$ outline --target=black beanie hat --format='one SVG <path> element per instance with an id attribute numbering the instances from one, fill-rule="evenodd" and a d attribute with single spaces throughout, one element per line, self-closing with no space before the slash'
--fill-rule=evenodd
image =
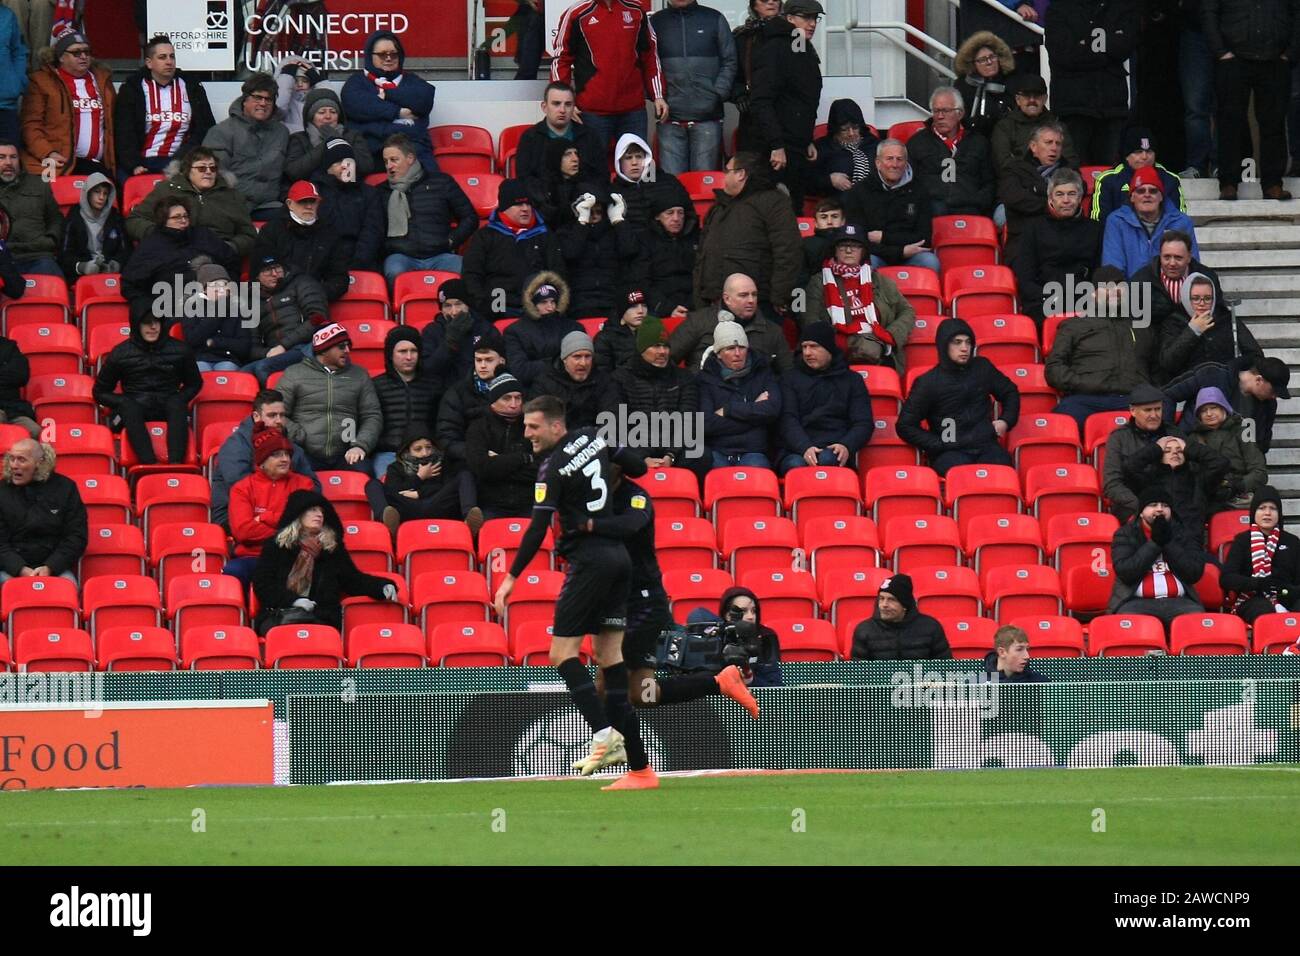
<path id="1" fill-rule="evenodd" d="M 504 338 L 501 332 L 495 327 L 491 327 L 475 339 L 474 346 L 474 351 L 493 349 L 504 361 L 506 354 L 506 347 Z"/>
<path id="2" fill-rule="evenodd" d="M 1151 485 L 1144 488 L 1138 496 L 1138 508 L 1139 512 L 1152 503 L 1159 502 L 1172 506 L 1172 498 L 1168 489 L 1162 485 Z"/>
<path id="3" fill-rule="evenodd" d="M 839 354 L 839 349 L 835 339 L 835 331 L 829 322 L 814 322 L 805 327 L 799 335 L 799 342 L 811 341 L 823 347 L 833 356 Z"/>
<path id="4" fill-rule="evenodd" d="M 469 299 L 469 292 L 467 283 L 462 278 L 458 277 L 446 281 L 439 287 L 438 294 L 440 305 L 445 303 L 447 299 L 456 299 L 468 303 Z"/>
<path id="5" fill-rule="evenodd" d="M 1282 523 L 1283 509 L 1281 496 L 1272 485 L 1265 485 L 1257 489 L 1250 503 L 1250 522 L 1255 523 L 1257 510 L 1262 504 L 1271 502 L 1277 507 L 1279 515 L 1279 527 Z"/>
<path id="6" fill-rule="evenodd" d="M 898 573 L 885 580 L 881 586 L 880 590 L 893 596 L 902 604 L 905 610 L 912 611 L 917 607 L 913 594 L 913 584 L 909 575 Z"/>
<path id="7" fill-rule="evenodd" d="M 521 200 L 528 198 L 528 193 L 523 181 L 519 179 L 506 179 L 501 182 L 498 188 L 498 209 L 504 209 L 509 208 Z"/>
<path id="8" fill-rule="evenodd" d="M 355 149 L 346 139 L 339 138 L 328 141 L 321 166 L 326 169 L 338 162 L 348 159 L 356 159 Z"/>

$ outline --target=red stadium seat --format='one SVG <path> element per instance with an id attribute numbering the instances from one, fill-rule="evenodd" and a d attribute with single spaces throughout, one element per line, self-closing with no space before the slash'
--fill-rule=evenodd
<path id="1" fill-rule="evenodd" d="M 90 528 L 87 539 L 87 545 L 79 562 L 78 578 L 83 581 L 102 575 L 141 575 L 147 572 L 145 544 L 140 528 L 126 524 L 106 524 Z"/>
<path id="2" fill-rule="evenodd" d="M 1044 538 L 1045 550 L 1052 564 L 1061 572 L 1076 565 L 1085 565 L 1095 568 L 1109 568 L 1111 541 L 1119 526 L 1118 520 L 1112 515 L 1104 513 L 1068 513 L 1055 515 L 1044 527 Z"/>
<path id="3" fill-rule="evenodd" d="M 219 574 L 223 570 L 228 554 L 228 543 L 225 531 L 220 525 L 204 522 L 184 522 L 154 526 L 148 535 L 150 564 L 155 571 L 161 588 L 165 589 L 169 577 L 186 574 Z"/>
<path id="4" fill-rule="evenodd" d="M 1035 465 L 1080 462 L 1081 454 L 1077 424 L 1070 416 L 1049 413 L 1035 416 L 1022 417 L 1007 437 L 1007 446 L 1016 463 L 1017 470 L 1023 473 Z"/>
<path id="5" fill-rule="evenodd" d="M 704 508 L 710 512 L 714 526 L 721 532 L 732 519 L 775 516 L 780 515 L 780 494 L 776 473 L 768 469 L 743 467 L 713 469 L 707 473 L 704 486 Z"/>
<path id="6" fill-rule="evenodd" d="M 84 582 L 82 596 L 84 618 L 88 630 L 95 634 L 110 627 L 138 628 L 144 626 L 161 626 L 162 614 L 158 586 L 153 579 L 138 575 L 122 575 L 92 578 Z"/>
<path id="7" fill-rule="evenodd" d="M 882 568 L 867 568 L 863 569 L 833 569 L 818 577 L 819 597 L 823 613 L 833 622 L 840 636 L 843 656 L 848 657 L 848 636 L 860 621 L 871 616 L 874 611 L 877 595 L 882 584 L 892 576 L 892 572 Z"/>
<path id="8" fill-rule="evenodd" d="M 396 560 L 408 582 L 413 583 L 422 573 L 446 570 L 471 570 L 474 565 L 474 545 L 467 525 L 460 521 L 422 520 L 403 522 L 399 527 L 397 538 Z"/>
<path id="9" fill-rule="evenodd" d="M 371 521 L 350 521 L 343 524 L 347 550 L 358 568 L 369 573 L 386 573 L 393 570 L 393 556 L 392 537 L 386 526 L 379 522 Z"/>
<path id="10" fill-rule="evenodd" d="M 116 450 L 111 432 L 106 426 L 89 424 L 78 424 L 56 428 L 52 443 L 57 455 L 58 472 L 69 476 L 114 474 L 116 461 Z"/>
<path id="11" fill-rule="evenodd" d="M 531 124 L 523 124 L 506 127 L 498 133 L 496 163 L 496 173 L 512 178 L 516 176 L 515 165 L 515 158 L 521 138 L 526 131 L 531 128 Z"/>
<path id="12" fill-rule="evenodd" d="M 960 564 L 962 554 L 958 525 L 953 519 L 940 515 L 906 515 L 892 518 L 883 526 L 882 549 L 885 562 L 897 573 L 912 573 L 917 568 L 932 566 L 951 566 Z"/>
<path id="13" fill-rule="evenodd" d="M 930 468 L 918 466 L 893 468 L 884 467 L 871 469 L 864 478 L 864 502 L 878 528 L 883 528 L 891 518 L 904 515 L 928 515 L 941 513 L 941 495 L 938 475 Z"/>
<path id="14" fill-rule="evenodd" d="M 350 665 L 357 668 L 369 667 L 374 668 L 418 668 L 426 666 L 426 646 L 425 637 L 418 627 L 408 624 L 370 624 L 353 627 L 346 632 L 345 643 L 346 658 Z"/>
<path id="15" fill-rule="evenodd" d="M 1200 615 L 1188 614 L 1175 618 L 1170 631 L 1170 652 L 1174 655 L 1229 655 L 1244 654 L 1248 652 L 1247 628 L 1243 619 L 1233 614 L 1208 613 Z"/>
<path id="16" fill-rule="evenodd" d="M 140 461 L 132 445 L 123 434 L 122 448 L 119 460 L 121 466 L 127 473 L 129 482 L 147 474 L 160 472 L 175 473 L 188 471 L 196 474 L 199 470 L 194 435 L 191 429 L 187 429 L 187 437 L 185 457 L 182 462 L 171 462 L 168 457 L 167 438 L 168 427 L 166 421 L 145 422 L 157 464 L 145 464 Z"/>
<path id="17" fill-rule="evenodd" d="M 257 635 L 251 628 L 240 626 L 198 626 L 188 628 L 181 633 L 181 667 L 187 670 L 251 670 L 261 668 L 261 650 Z"/>
<path id="18" fill-rule="evenodd" d="M 735 583 L 728 571 L 701 569 L 690 571 L 668 571 L 663 574 L 664 587 L 669 596 L 673 619 L 679 623 L 684 623 L 692 610 L 702 607 L 716 613 L 719 606 L 721 594 Z"/>
<path id="19" fill-rule="evenodd" d="M 969 568 L 953 566 L 928 566 L 915 569 L 909 573 L 913 581 L 914 594 L 920 612 L 935 617 L 977 617 L 980 613 L 982 596 L 979 581 L 974 571 Z"/>
<path id="20" fill-rule="evenodd" d="M 984 605 L 1000 623 L 1020 616 L 1037 615 L 1059 615 L 1064 612 L 1059 575 L 1053 568 L 1041 566 L 995 567 L 988 572 L 985 585 Z"/>
<path id="21" fill-rule="evenodd" d="M 195 433 L 201 436 L 210 425 L 223 422 L 240 422 L 251 413 L 253 400 L 261 387 L 255 375 L 242 372 L 203 372 L 203 386 L 193 406 Z"/>
<path id="22" fill-rule="evenodd" d="M 1011 365 L 1018 363 L 1035 364 L 1039 362 L 1038 333 L 1034 320 L 1028 316 L 1016 314 L 989 314 L 972 316 L 966 319 L 975 333 L 976 353 L 998 366 Z"/>
<path id="23" fill-rule="evenodd" d="M 1114 575 L 1111 567 L 1097 569 L 1087 564 L 1076 564 L 1062 572 L 1064 602 L 1069 613 L 1076 618 L 1086 619 L 1107 612 L 1114 585 Z"/>
<path id="24" fill-rule="evenodd" d="M 781 660 L 786 662 L 833 661 L 839 657 L 839 645 L 833 625 L 828 621 L 810 618 L 794 619 L 771 619 L 768 624 L 777 634 Z"/>
<path id="25" fill-rule="evenodd" d="M 124 302 L 120 273 L 100 273 L 95 275 L 79 276 L 74 284 L 73 297 L 73 313 L 84 320 L 84 310 L 90 303 L 106 300 Z"/>
<path id="26" fill-rule="evenodd" d="M 897 417 L 903 400 L 903 384 L 896 370 L 891 367 L 879 365 L 855 365 L 850 368 L 859 374 L 866 385 L 871 398 L 872 415 Z"/>
<path id="27" fill-rule="evenodd" d="M 398 314 L 398 322 L 421 330 L 440 313 L 439 290 L 445 282 L 458 277 L 456 273 L 444 271 L 429 270 L 403 273 L 398 276 L 394 284 L 393 305 Z"/>
<path id="28" fill-rule="evenodd" d="M 859 451 L 857 458 L 857 468 L 860 479 L 865 479 L 865 475 L 873 468 L 910 468 L 920 464 L 918 450 L 897 436 L 896 429 L 896 416 L 876 416 L 873 420 L 873 432 L 868 444 Z"/>
<path id="29" fill-rule="evenodd" d="M 828 517 L 857 516 L 861 510 L 861 497 L 858 479 L 853 469 L 845 467 L 805 466 L 790 470 L 784 477 L 784 508 L 799 528 L 812 519 Z"/>
<path id="30" fill-rule="evenodd" d="M 407 607 L 409 603 L 409 596 L 405 579 L 398 574 L 379 572 L 375 576 L 391 581 L 397 590 L 397 600 L 392 602 L 363 595 L 354 595 L 344 598 L 342 605 L 343 630 L 345 633 L 354 627 L 373 624 L 407 624 Z"/>
<path id="31" fill-rule="evenodd" d="M 76 584 L 62 577 L 17 577 L 6 581 L 0 588 L 0 602 L 5 614 L 5 632 L 12 637 L 34 628 L 54 630 L 77 627 L 79 603 Z"/>
<path id="32" fill-rule="evenodd" d="M 679 174 L 678 178 L 692 201 L 698 219 L 702 222 L 712 207 L 716 199 L 715 190 L 723 188 L 725 172 L 717 169 L 717 171 L 692 171 Z"/>
<path id="33" fill-rule="evenodd" d="M 218 453 L 221 447 L 225 442 L 239 427 L 239 422 L 219 422 L 205 428 L 201 433 L 200 449 L 200 462 L 210 483 L 216 470 Z"/>
<path id="34" fill-rule="evenodd" d="M 805 560 L 814 576 L 833 567 L 874 567 L 879 565 L 879 544 L 877 527 L 870 518 L 854 516 L 850 517 L 827 517 L 811 519 L 800 527 L 801 545 Z"/>
<path id="35" fill-rule="evenodd" d="M 427 654 L 430 663 L 436 666 L 484 666 L 505 665 L 510 663 L 510 653 L 506 635 L 501 626 L 491 622 L 468 622 L 461 624 L 443 624 L 436 627 L 429 635 Z"/>
<path id="36" fill-rule="evenodd" d="M 809 217 L 797 217 L 797 224 L 801 238 L 807 238 L 813 235 L 816 229 L 815 218 Z"/>
<path id="37" fill-rule="evenodd" d="M 494 595 L 496 575 L 505 573 L 516 556 L 530 520 L 523 518 L 501 518 L 487 520 L 480 529 L 478 536 L 477 555 L 479 566 L 487 576 L 490 590 Z M 528 571 L 549 570 L 553 565 L 554 540 L 552 532 L 549 528 L 532 562 L 527 567 Z"/>
<path id="38" fill-rule="evenodd" d="M 436 160 L 441 171 L 448 174 L 456 173 L 471 174 L 494 172 L 494 150 L 491 133 L 482 127 L 455 125 L 441 125 L 428 128 Z"/>
<path id="39" fill-rule="evenodd" d="M 750 571 L 769 569 L 778 570 L 791 570 L 794 566 L 794 553 L 799 545 L 796 527 L 789 519 L 778 517 L 732 518 L 723 528 L 720 536 L 721 554 L 733 576 L 739 581 Z"/>
<path id="40" fill-rule="evenodd" d="M 999 262 L 999 248 L 998 231 L 992 220 L 984 216 L 948 215 L 934 217 L 931 222 L 931 246 L 939 258 L 944 272 L 959 266 L 990 265 Z"/>
<path id="41" fill-rule="evenodd" d="M 1201 576 L 1195 584 L 1196 596 L 1207 611 L 1218 612 L 1223 608 L 1225 597 L 1219 578 L 1219 568 L 1215 565 L 1207 563 Z"/>
<path id="42" fill-rule="evenodd" d="M 93 528 L 100 525 L 129 523 L 132 515 L 129 487 L 124 479 L 116 475 L 102 474 L 98 475 L 79 475 L 75 476 L 83 503 L 86 507 L 89 527 Z"/>
<path id="43" fill-rule="evenodd" d="M 498 190 L 504 177 L 490 173 L 453 173 L 450 174 L 467 196 L 481 221 L 486 221 L 497 205 Z"/>
<path id="44" fill-rule="evenodd" d="M 266 633 L 264 651 L 266 667 L 274 669 L 334 669 L 344 667 L 344 651 L 342 639 L 338 631 L 330 626 L 317 624 L 292 624 L 273 627 Z"/>
<path id="45" fill-rule="evenodd" d="M 1088 630 L 1089 653 L 1094 656 L 1142 656 L 1151 651 L 1167 651 L 1164 627 L 1159 619 L 1149 615 L 1104 615 L 1091 620 Z"/>
<path id="46" fill-rule="evenodd" d="M 1035 657 L 1051 657 L 1082 658 L 1086 653 L 1082 625 L 1074 618 L 1058 616 L 1029 616 L 1014 619 L 1009 623 L 1024 630 L 1029 640 L 1031 655 Z"/>
<path id="47" fill-rule="evenodd" d="M 981 515 L 1017 513 L 1021 510 L 1020 482 L 1015 470 L 1008 466 L 990 465 L 959 465 L 950 468 L 945 476 L 944 503 L 958 523 L 963 535 L 971 520 Z"/>
<path id="48" fill-rule="evenodd" d="M 1046 381 L 1044 365 L 1029 363 L 1016 363 L 1002 366 L 999 370 L 1014 383 L 1020 395 L 1020 412 L 1021 416 L 1038 415 L 1052 412 L 1059 403 L 1059 396 Z"/>
<path id="49" fill-rule="evenodd" d="M 656 518 L 698 517 L 702 512 L 698 479 L 690 470 L 683 468 L 660 468 L 650 470 L 637 483 L 651 495 Z"/>
<path id="50" fill-rule="evenodd" d="M 382 171 L 367 174 L 364 178 L 364 183 L 373 187 L 377 187 L 383 184 L 387 181 L 387 173 Z"/>
<path id="51" fill-rule="evenodd" d="M 1209 548 L 1221 561 L 1225 558 L 1228 550 L 1237 534 L 1244 530 L 1249 530 L 1252 516 L 1248 510 L 1232 510 L 1217 513 L 1211 516 L 1208 526 L 1208 538 Z"/>
<path id="52" fill-rule="evenodd" d="M 959 267 L 945 271 L 943 279 L 944 299 L 949 314 L 966 318 L 997 313 L 1017 313 L 1017 287 L 1014 274 L 1008 267 L 999 265 Z"/>
<path id="53" fill-rule="evenodd" d="M 94 652 L 91 637 L 86 631 L 69 626 L 30 628 L 18 633 L 15 639 L 13 661 L 19 672 L 88 672 L 94 669 Z"/>
<path id="54" fill-rule="evenodd" d="M 1092 459 L 1094 465 L 1100 474 L 1102 467 L 1102 462 L 1099 456 L 1099 450 L 1103 449 L 1110 435 L 1115 429 L 1123 427 L 1132 419 L 1128 412 L 1116 411 L 1114 412 L 1100 412 L 1089 415 L 1085 422 L 1084 437 L 1084 450 Z"/>
<path id="55" fill-rule="evenodd" d="M 1078 313 L 1072 312 L 1067 312 L 1060 314 L 1047 316 L 1043 324 L 1042 333 L 1042 354 L 1045 358 L 1050 355 L 1057 335 L 1062 324 L 1067 320 L 1078 317 Z"/>
<path id="56" fill-rule="evenodd" d="M 1296 646 L 1300 639 L 1300 614 L 1288 613 L 1268 613 L 1256 618 L 1252 626 L 1252 651 L 1257 654 L 1280 653 L 1287 648 Z"/>
<path id="57" fill-rule="evenodd" d="M 348 332 L 352 342 L 350 357 L 351 362 L 366 370 L 371 376 L 385 373 L 386 369 L 384 343 L 388 332 L 397 326 L 394 322 L 375 319 L 358 319 L 342 321 Z"/>
<path id="58" fill-rule="evenodd" d="M 355 471 L 317 471 L 324 497 L 330 501 L 342 521 L 372 520 L 373 516 L 365 491 L 369 478 L 365 473 Z"/>
<path id="59" fill-rule="evenodd" d="M 5 301 L 0 317 L 6 334 L 11 337 L 17 329 L 28 325 L 41 324 L 63 325 L 69 322 L 70 308 L 67 285 L 61 276 L 54 276 L 33 274 L 24 276 L 25 292 L 20 300 L 9 299 Z"/>
<path id="60" fill-rule="evenodd" d="M 29 438 L 30 434 L 27 429 L 19 425 L 5 424 L 0 424 L 0 457 L 6 454 L 16 442 Z"/>
<path id="61" fill-rule="evenodd" d="M 490 600 L 486 579 L 476 571 L 447 569 L 422 573 L 416 577 L 412 590 L 411 610 L 419 615 L 421 628 L 426 634 L 439 623 L 488 620 Z"/>
<path id="62" fill-rule="evenodd" d="M 176 639 L 170 631 L 161 627 L 142 627 L 138 628 L 116 627 L 102 630 L 96 636 L 98 668 L 105 671 L 153 671 L 174 670 L 178 667 Z"/>
<path id="63" fill-rule="evenodd" d="M 970 615 L 940 617 L 939 621 L 942 626 L 954 659 L 983 659 L 990 651 L 994 650 L 994 635 L 999 625 L 988 619 Z"/>
<path id="64" fill-rule="evenodd" d="M 57 323 L 43 322 L 21 325 L 8 331 L 8 335 L 27 359 L 31 376 L 77 376 L 83 372 L 82 357 L 84 349 L 80 332 L 77 327 L 58 319 Z"/>
<path id="65" fill-rule="evenodd" d="M 901 121 L 890 126 L 886 138 L 897 140 L 905 145 L 910 138 L 925 128 L 927 122 L 920 120 Z"/>
<path id="66" fill-rule="evenodd" d="M 12 659 L 9 639 L 7 635 L 0 634 L 0 674 L 5 674 L 11 672 L 12 668 Z"/>
<path id="67" fill-rule="evenodd" d="M 146 197 L 165 176 L 160 173 L 142 173 L 129 176 L 123 185 L 121 200 L 122 212 L 123 216 L 129 216 L 134 207 Z"/>
<path id="68" fill-rule="evenodd" d="M 387 321 L 389 317 L 389 297 L 386 282 L 382 274 L 371 272 L 354 270 L 349 272 L 349 286 L 343 297 L 330 304 L 330 319 L 334 322 L 344 323 L 356 321 Z"/>
<path id="69" fill-rule="evenodd" d="M 93 367 L 96 363 L 100 352 L 112 347 L 115 342 L 105 337 L 105 333 L 96 334 L 101 329 L 112 329 L 114 338 L 118 330 L 129 328 L 129 304 L 119 294 L 94 297 L 88 299 L 83 306 L 78 306 L 79 322 L 83 340 L 87 347 L 87 357 Z M 90 348 L 92 342 L 102 343 L 94 349 Z M 126 338 L 124 332 L 117 341 Z M 109 276 L 116 281 L 119 277 Z"/>
<path id="70" fill-rule="evenodd" d="M 511 661 L 518 666 L 548 666 L 553 634 L 553 625 L 542 621 L 533 621 L 521 625 L 509 639 Z M 591 636 L 587 635 L 579 649 L 578 658 L 584 665 L 589 664 L 595 659 Z"/>
<path id="71" fill-rule="evenodd" d="M 136 513 L 147 536 L 151 528 L 173 523 L 203 523 L 209 521 L 210 513 L 211 490 L 207 479 L 200 475 L 182 474 L 152 474 L 141 476 L 135 486 Z"/>
<path id="72" fill-rule="evenodd" d="M 923 359 L 919 357 L 916 362 L 907 368 L 903 380 L 903 391 L 905 395 L 910 395 L 921 377 L 933 370 L 936 366 L 935 356 L 932 355 Z"/>
<path id="73" fill-rule="evenodd" d="M 943 288 L 938 273 L 926 268 L 911 266 L 894 266 L 875 270 L 875 274 L 885 276 L 892 280 L 900 292 L 918 315 L 937 316 L 945 313 Z"/>
<path id="74" fill-rule="evenodd" d="M 1043 555 L 1041 527 L 1032 516 L 1021 514 L 982 515 L 972 519 L 963 531 L 963 546 L 967 561 L 983 579 L 990 568 L 1011 565 L 1032 565 L 1041 563 Z"/>
<path id="75" fill-rule="evenodd" d="M 1101 508 L 1101 491 L 1098 473 L 1091 465 L 1062 463 L 1032 466 L 1024 474 L 1025 500 L 1031 511 L 1045 527 L 1058 514 L 1099 512 Z"/>
<path id="76" fill-rule="evenodd" d="M 538 570 L 527 571 L 519 576 L 506 602 L 505 615 L 502 624 L 507 634 L 512 634 L 515 627 L 532 620 L 553 621 L 555 604 L 564 581 L 564 574 L 557 571 Z"/>
<path id="77" fill-rule="evenodd" d="M 168 581 L 165 588 L 167 615 L 171 618 L 174 632 L 180 637 L 193 628 L 213 629 L 238 627 L 245 623 L 245 605 L 242 585 L 236 577 L 219 574 L 175 574 Z"/>
<path id="78" fill-rule="evenodd" d="M 936 335 L 938 326 L 943 320 L 943 315 L 918 315 L 904 347 L 905 368 L 909 369 L 920 366 L 933 367 L 937 362 Z"/>
<path id="79" fill-rule="evenodd" d="M 765 617 L 769 619 L 780 618 L 816 618 L 818 610 L 818 599 L 816 585 L 812 575 L 805 571 L 779 570 L 768 569 L 748 572 L 740 581 L 741 585 L 753 591 L 759 600 Z"/>
<path id="80" fill-rule="evenodd" d="M 716 567 L 718 558 L 715 532 L 711 523 L 704 518 L 655 518 L 655 549 L 660 567 L 662 571 L 677 570 L 711 569 Z"/>
<path id="81" fill-rule="evenodd" d="M 33 405 L 36 412 L 36 420 L 44 426 L 54 423 L 61 425 L 76 424 L 94 424 L 97 420 L 97 404 L 93 397 L 93 377 L 82 374 L 33 376 L 27 387 L 27 398 Z"/>
<path id="82" fill-rule="evenodd" d="M 87 326 L 87 357 L 94 371 L 98 371 L 104 358 L 119 344 L 128 338 L 130 330 L 124 314 L 120 320 L 106 321 L 91 328 Z"/>

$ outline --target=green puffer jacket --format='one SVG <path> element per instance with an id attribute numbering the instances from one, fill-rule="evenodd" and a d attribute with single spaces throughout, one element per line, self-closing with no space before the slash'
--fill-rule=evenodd
<path id="1" fill-rule="evenodd" d="M 1190 437 L 1214 450 L 1229 461 L 1229 471 L 1217 499 L 1221 503 L 1242 495 L 1248 497 L 1267 483 L 1269 477 L 1265 457 L 1256 442 L 1245 440 L 1245 429 L 1240 414 L 1232 414 L 1216 429 L 1197 423 Z"/>
<path id="2" fill-rule="evenodd" d="M 350 364 L 340 371 L 331 372 L 312 356 L 286 369 L 277 386 L 284 398 L 287 413 L 286 430 L 289 438 L 315 459 L 331 459 L 354 447 L 359 447 L 370 455 L 378 442 L 382 429 L 382 411 L 372 380 L 361 366 Z"/>
<path id="3" fill-rule="evenodd" d="M 0 183 L 0 205 L 9 215 L 11 230 L 7 243 L 8 251 L 19 260 L 43 256 L 56 257 L 62 244 L 64 219 L 54 198 L 50 187 L 39 175 L 20 172 L 12 183 Z"/>
<path id="4" fill-rule="evenodd" d="M 1078 316 L 1066 320 L 1060 325 L 1045 364 L 1046 380 L 1051 387 L 1066 395 L 1084 394 L 1089 395 L 1126 394 L 1139 384 L 1148 383 L 1151 340 L 1148 328 L 1135 329 L 1127 318 L 1095 318 Z"/>

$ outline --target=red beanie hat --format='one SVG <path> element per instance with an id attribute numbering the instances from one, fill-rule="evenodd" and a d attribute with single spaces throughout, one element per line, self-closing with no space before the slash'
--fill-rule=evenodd
<path id="1" fill-rule="evenodd" d="M 254 429 L 252 438 L 253 456 L 255 465 L 259 467 L 273 454 L 278 451 L 292 451 L 292 444 L 281 429 L 267 426 L 259 421 Z"/>
<path id="2" fill-rule="evenodd" d="M 1159 190 L 1163 197 L 1165 193 L 1165 185 L 1161 179 L 1158 170 L 1152 166 L 1140 168 L 1133 173 L 1130 182 L 1130 190 L 1134 191 L 1141 187 L 1154 187 Z"/>

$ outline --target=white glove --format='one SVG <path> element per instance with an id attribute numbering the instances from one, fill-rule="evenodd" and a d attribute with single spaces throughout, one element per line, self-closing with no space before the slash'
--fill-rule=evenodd
<path id="1" fill-rule="evenodd" d="M 384 585 L 382 592 L 384 599 L 390 602 L 396 602 L 398 598 L 398 592 L 396 586 L 392 583 L 388 583 Z"/>
<path id="2" fill-rule="evenodd" d="M 310 613 L 314 611 L 316 604 L 317 603 L 307 598 L 303 597 L 295 600 L 292 605 Z"/>
<path id="3" fill-rule="evenodd" d="M 590 193 L 583 193 L 575 203 L 573 208 L 576 215 L 578 223 L 584 225 L 590 224 L 591 218 L 592 210 L 596 202 L 596 197 Z"/>
<path id="4" fill-rule="evenodd" d="M 609 219 L 612 225 L 618 225 L 624 221 L 626 210 L 626 202 L 620 193 L 613 193 L 611 196 L 611 203 L 609 207 Z"/>

